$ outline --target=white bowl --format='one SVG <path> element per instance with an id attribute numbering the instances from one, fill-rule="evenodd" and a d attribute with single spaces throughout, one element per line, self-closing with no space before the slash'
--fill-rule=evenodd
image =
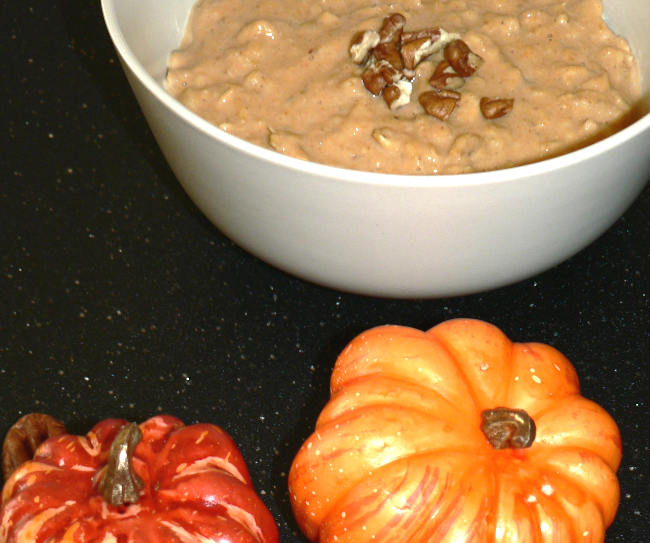
<path id="1" fill-rule="evenodd" d="M 650 113 L 611 137 L 577 151 L 538 163 L 503 170 L 463 175 L 421 176 L 388 175 L 335 168 L 294 159 L 254 145 L 226 133 L 194 114 L 166 92 L 163 85 L 169 53 L 179 45 L 193 0 L 101 0 L 105 21 L 129 82 L 162 151 L 182 186 L 205 215 L 229 238 L 259 258 L 298 277 L 341 290 L 385 297 L 437 297 L 466 294 L 505 285 L 537 274 L 570 257 L 604 232 L 636 198 L 650 177 Z M 647 30 L 647 0 L 605 0 L 605 14 L 611 28 L 628 39 L 639 61 L 644 81 L 644 97 L 650 97 L 650 34 Z"/>

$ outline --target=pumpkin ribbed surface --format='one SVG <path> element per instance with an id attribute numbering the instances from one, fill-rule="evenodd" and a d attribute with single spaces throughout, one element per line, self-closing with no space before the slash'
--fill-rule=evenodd
<path id="1" fill-rule="evenodd" d="M 600 406 L 581 396 L 575 369 L 555 348 L 539 343 L 514 344 L 499 329 L 487 323 L 469 319 L 449 320 L 426 332 L 400 326 L 381 326 L 360 334 L 339 354 L 331 378 L 331 397 L 318 418 L 313 434 L 305 441 L 292 464 L 289 476 L 291 501 L 298 524 L 309 539 L 323 543 L 542 543 L 603 542 L 605 530 L 613 521 L 619 500 L 619 485 L 615 474 L 621 459 L 621 441 L 616 423 Z M 481 428 L 484 414 L 501 414 L 497 407 L 524 413 L 532 419 L 536 431 L 531 446 L 496 449 Z"/>
<path id="2" fill-rule="evenodd" d="M 246 464 L 232 439 L 219 427 L 209 424 L 185 425 L 174 417 L 162 415 L 150 419 L 139 425 L 142 438 L 135 448 L 132 459 L 133 472 L 143 482 L 137 502 L 119 506 L 109 505 L 98 492 L 98 483 L 105 474 L 110 447 L 117 434 L 128 423 L 120 419 L 107 419 L 98 423 L 85 437 L 66 434 L 48 439 L 38 449 L 33 459 L 21 465 L 11 476 L 3 488 L 0 533 L 0 542 L 11 543 L 277 543 L 277 528 L 270 514 L 254 490 Z"/>

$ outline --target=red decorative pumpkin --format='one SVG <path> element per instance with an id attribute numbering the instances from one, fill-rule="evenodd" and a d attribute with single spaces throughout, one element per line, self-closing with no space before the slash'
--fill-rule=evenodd
<path id="1" fill-rule="evenodd" d="M 581 396 L 575 369 L 555 348 L 539 343 L 512 343 L 498 328 L 478 320 L 456 319 L 441 324 L 426 332 L 399 326 L 383 326 L 368 331 L 355 338 L 339 356 L 331 377 L 331 398 L 320 414 L 314 432 L 299 450 L 289 473 L 289 487 L 296 520 L 309 540 L 328 543 L 602 543 L 619 504 L 619 485 L 615 474 L 621 459 L 621 439 L 615 422 L 600 406 Z"/>
<path id="2" fill-rule="evenodd" d="M 20 465 L 5 482 L 2 495 L 0 543 L 275 543 L 279 541 L 278 531 L 272 516 L 254 490 L 246 464 L 234 441 L 225 431 L 211 424 L 185 425 L 173 416 L 155 416 L 138 426 L 119 419 L 109 419 L 99 422 L 85 437 L 64 434 L 49 438 L 38 447 L 33 459 Z"/>

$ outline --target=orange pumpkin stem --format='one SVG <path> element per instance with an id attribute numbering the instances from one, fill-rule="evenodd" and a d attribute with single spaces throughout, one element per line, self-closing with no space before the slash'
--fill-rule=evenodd
<path id="1" fill-rule="evenodd" d="M 533 419 L 525 410 L 497 407 L 498 408 L 484 410 L 482 413 L 482 420 L 481 429 L 484 434 L 492 446 L 496 449 L 504 449 L 508 448 L 517 449 L 527 448 L 533 445 L 536 434 L 536 427 Z"/>
<path id="2" fill-rule="evenodd" d="M 144 487 L 144 483 L 133 470 L 132 461 L 134 450 L 143 437 L 141 431 L 136 423 L 125 424 L 117 434 L 111 445 L 108 459 L 104 474 L 98 486 L 99 490 L 106 502 L 114 506 L 119 506 L 137 502 L 140 497 L 140 490 Z"/>

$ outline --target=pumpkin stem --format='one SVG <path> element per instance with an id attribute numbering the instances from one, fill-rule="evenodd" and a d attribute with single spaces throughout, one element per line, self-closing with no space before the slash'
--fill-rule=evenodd
<path id="1" fill-rule="evenodd" d="M 536 427 L 534 421 L 526 411 L 518 409 L 514 409 L 502 407 L 498 407 L 494 409 L 487 409 L 482 412 L 482 420 L 481 429 L 492 446 L 496 449 L 503 449 L 508 448 L 519 449 L 531 447 L 536 437 Z"/>
<path id="2" fill-rule="evenodd" d="M 134 450 L 143 437 L 141 431 L 136 423 L 129 423 L 120 430 L 112 442 L 104 475 L 99 483 L 98 488 L 107 503 L 114 506 L 119 506 L 131 503 L 135 503 L 140 499 L 139 491 L 143 488 L 144 483 L 133 470 L 132 461 Z"/>

